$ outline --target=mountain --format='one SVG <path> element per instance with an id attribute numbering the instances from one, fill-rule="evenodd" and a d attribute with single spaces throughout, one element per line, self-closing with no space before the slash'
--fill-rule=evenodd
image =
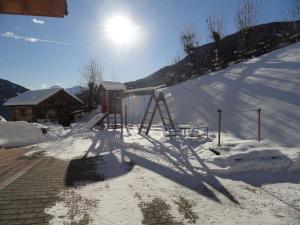
<path id="1" fill-rule="evenodd" d="M 166 85 L 169 86 L 193 78 L 193 77 L 202 75 L 216 69 L 213 64 L 213 60 L 215 57 L 215 43 L 209 43 L 198 47 L 194 50 L 196 65 L 193 68 L 191 61 L 191 57 L 187 56 L 180 61 L 172 65 L 163 68 L 155 72 L 144 78 L 135 81 L 124 83 L 129 89 L 134 88 L 140 88 L 145 87 Z M 277 22 L 262 24 L 252 27 L 252 43 L 253 48 L 249 52 L 248 58 L 262 55 L 266 53 L 290 44 L 294 43 L 299 40 L 300 32 L 299 30 L 294 29 L 294 27 L 300 27 L 300 21 L 293 21 L 291 22 Z M 224 60 L 224 68 L 229 62 L 237 61 L 239 56 L 235 51 L 241 51 L 241 47 L 239 47 L 241 32 L 238 32 L 227 36 L 222 39 L 220 45 L 220 54 Z"/>
<path id="2" fill-rule="evenodd" d="M 74 95 L 77 95 L 81 93 L 83 89 L 87 89 L 85 87 L 78 85 L 68 88 L 64 89 L 66 90 L 70 93 Z"/>
<path id="3" fill-rule="evenodd" d="M 7 119 L 10 119 L 10 112 L 9 108 L 5 107 L 3 107 L 3 103 L 8 100 L 8 99 L 16 96 L 30 89 L 28 89 L 24 87 L 9 81 L 8 80 L 0 79 L 0 115 Z"/>

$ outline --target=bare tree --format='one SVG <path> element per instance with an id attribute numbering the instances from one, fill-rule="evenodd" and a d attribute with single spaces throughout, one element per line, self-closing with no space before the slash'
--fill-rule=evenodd
<path id="1" fill-rule="evenodd" d="M 224 32 L 224 21 L 222 17 L 220 16 L 216 16 L 215 11 L 210 15 L 209 15 L 206 21 L 207 22 L 207 26 L 209 33 L 209 37 L 215 41 L 216 42 L 220 41 L 222 39 Z"/>
<path id="2" fill-rule="evenodd" d="M 210 38 L 214 40 L 215 46 L 215 62 L 217 63 L 219 62 L 220 50 L 220 42 L 223 36 L 224 32 L 224 25 L 223 21 L 224 21 L 222 17 L 216 15 L 214 10 L 213 14 L 209 15 L 206 21 L 207 22 L 207 26 L 210 36 Z"/>
<path id="3" fill-rule="evenodd" d="M 198 41 L 198 36 L 196 30 L 191 26 L 186 26 L 182 32 L 180 34 L 180 39 L 183 51 L 189 56 L 191 61 L 192 67 L 196 67 L 197 60 L 196 59 L 196 54 L 195 49 L 199 46 Z"/>
<path id="4" fill-rule="evenodd" d="M 88 105 L 88 109 L 91 110 L 94 103 L 98 103 L 100 101 L 97 101 L 99 97 L 99 89 L 100 83 L 102 79 L 102 74 L 103 74 L 101 66 L 93 59 L 91 59 L 81 70 L 81 75 L 84 83 L 87 88 L 88 88 L 87 93 Z"/>
<path id="5" fill-rule="evenodd" d="M 196 30 L 191 26 L 186 26 L 180 34 L 180 39 L 182 47 L 182 48 L 186 54 L 191 54 L 192 51 L 197 47 L 198 47 L 198 36 Z"/>
<path id="6" fill-rule="evenodd" d="M 258 21 L 259 3 L 255 0 L 243 0 L 237 10 L 235 20 L 236 18 L 236 23 L 238 30 L 240 30 L 242 34 L 242 41 L 246 48 L 248 48 L 251 46 L 252 32 L 252 27 L 256 25 Z"/>
<path id="7" fill-rule="evenodd" d="M 293 21 L 293 29 L 297 31 L 298 30 L 300 29 L 299 23 L 300 19 L 300 1 L 298 0 L 288 0 L 286 6 L 282 11 L 283 11 L 284 19 L 287 21 Z"/>

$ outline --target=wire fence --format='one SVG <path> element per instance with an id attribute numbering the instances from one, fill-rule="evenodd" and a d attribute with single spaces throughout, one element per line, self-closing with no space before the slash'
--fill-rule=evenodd
<path id="1" fill-rule="evenodd" d="M 218 145 L 220 148 L 221 144 L 221 140 L 222 122 L 222 113 L 226 112 L 235 113 L 242 113 L 253 112 L 257 112 L 257 122 L 256 120 L 257 126 L 257 139 L 259 143 L 261 140 L 261 111 L 262 111 L 259 107 L 258 109 L 254 109 L 240 110 L 222 109 L 218 109 L 217 111 L 218 113 Z"/>

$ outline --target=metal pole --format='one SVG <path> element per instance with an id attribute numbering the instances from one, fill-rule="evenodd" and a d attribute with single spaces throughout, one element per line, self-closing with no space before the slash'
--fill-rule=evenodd
<path id="1" fill-rule="evenodd" d="M 128 123 L 127 125 L 127 112 L 128 114 L 127 107 L 127 103 L 125 106 L 125 125 L 127 128 Z"/>
<path id="2" fill-rule="evenodd" d="M 260 143 L 261 139 L 261 110 L 259 107 L 258 111 L 257 124 L 258 134 L 257 138 Z"/>
<path id="3" fill-rule="evenodd" d="M 117 129 L 117 99 L 115 99 L 115 108 L 114 117 L 115 129 Z"/>
<path id="4" fill-rule="evenodd" d="M 220 148 L 221 144 L 221 109 L 219 109 L 217 110 L 218 114 L 218 145 Z"/>
<path id="5" fill-rule="evenodd" d="M 121 96 L 120 101 L 120 112 L 121 126 L 121 132 L 123 132 L 123 99 Z"/>
<path id="6" fill-rule="evenodd" d="M 206 128 L 206 139 L 208 139 L 208 125 Z"/>

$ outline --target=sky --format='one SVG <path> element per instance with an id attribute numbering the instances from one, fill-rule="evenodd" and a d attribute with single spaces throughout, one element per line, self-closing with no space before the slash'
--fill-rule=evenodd
<path id="1" fill-rule="evenodd" d="M 241 0 L 129 0 L 68 0 L 68 9 L 69 15 L 64 18 L 55 18 L 12 15 L 0 15 L 0 78 L 6 79 L 31 89 L 39 89 L 59 85 L 66 88 L 81 84 L 83 81 L 79 72 L 92 58 L 102 67 L 104 80 L 114 80 L 124 82 L 131 81 L 145 77 L 165 66 L 170 65 L 176 55 L 184 55 L 180 47 L 179 35 L 185 26 L 190 25 L 198 32 L 200 45 L 209 42 L 206 24 L 206 19 L 213 11 L 224 18 L 225 24 L 225 35 L 236 32 L 236 26 L 234 20 L 235 12 Z M 129 19 L 136 29 L 135 37 L 126 44 L 116 44 L 108 34 L 106 28 L 112 18 L 119 16 Z M 283 20 L 282 8 L 286 6 L 286 0 L 260 0 L 259 23 Z"/>

